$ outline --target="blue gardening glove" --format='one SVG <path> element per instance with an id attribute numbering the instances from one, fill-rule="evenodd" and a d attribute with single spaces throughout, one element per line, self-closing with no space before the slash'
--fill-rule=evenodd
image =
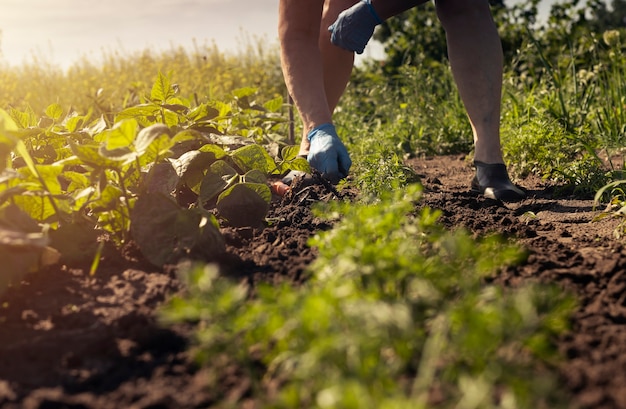
<path id="1" fill-rule="evenodd" d="M 337 19 L 328 29 L 331 33 L 331 42 L 335 45 L 358 54 L 362 54 L 377 25 L 383 22 L 378 15 L 371 4 L 371 0 L 362 0 L 353 6 L 343 11 L 338 15 Z"/>
<path id="2" fill-rule="evenodd" d="M 325 178 L 329 179 L 332 183 L 336 183 L 347 176 L 352 163 L 347 150 L 337 135 L 334 125 L 330 123 L 325 123 L 315 128 L 308 133 L 307 137 L 310 142 L 310 150 L 307 159 L 311 167 L 319 171 Z"/>

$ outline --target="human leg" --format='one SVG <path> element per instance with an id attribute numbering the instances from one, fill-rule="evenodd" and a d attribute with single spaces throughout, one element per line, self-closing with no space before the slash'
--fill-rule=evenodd
<path id="1" fill-rule="evenodd" d="M 475 147 L 474 161 L 477 173 L 472 183 L 472 188 L 488 197 L 506 200 L 516 200 L 525 197 L 525 193 L 510 182 L 503 159 L 500 141 L 500 119 L 503 67 L 503 55 L 499 35 L 488 4 L 487 0 L 436 0 L 437 14 L 446 32 L 449 59 L 455 81 L 472 127 Z"/>
<path id="2" fill-rule="evenodd" d="M 475 146 L 475 160 L 486 163 L 503 163 L 500 142 L 500 115 L 502 84 L 503 57 L 500 39 L 489 8 L 488 0 L 437 0 L 436 4 L 438 16 L 446 32 L 449 58 L 454 78 L 460 95 L 466 109 L 473 130 Z"/>
<path id="3" fill-rule="evenodd" d="M 487 163 L 503 163 L 499 133 L 503 59 L 500 39 L 487 0 L 436 0 L 438 16 L 446 32 L 449 57 L 454 77 L 473 129 L 475 146 L 475 160 Z M 427 0 L 371 0 L 371 5 L 379 17 L 383 20 L 426 1 Z M 367 16 L 369 4 L 363 0 L 344 12 L 335 23 L 334 31 L 346 30 L 345 34 Z M 346 15 L 358 8 L 366 9 L 366 14 L 358 19 L 341 19 Z"/>
<path id="4" fill-rule="evenodd" d="M 329 34 L 326 29 L 329 21 L 334 21 L 339 12 L 353 4 L 354 0 L 321 0 L 317 1 L 281 0 L 279 7 L 279 37 L 281 45 L 281 55 L 282 67 L 287 87 L 299 111 L 303 124 L 303 135 L 300 154 L 304 155 L 308 153 L 309 142 L 306 136 L 312 129 L 324 123 L 332 122 L 332 114 L 349 80 L 354 60 L 354 54 L 332 45 L 329 40 Z"/>
<path id="5" fill-rule="evenodd" d="M 299 153 L 306 156 L 312 166 L 334 182 L 346 176 L 351 164 L 347 150 L 336 134 L 332 119 L 332 114 L 348 82 L 353 62 L 353 54 L 335 47 L 328 48 L 323 39 L 330 45 L 327 31 L 319 29 L 328 19 L 335 18 L 339 11 L 352 4 L 352 0 L 326 0 L 326 5 L 324 0 L 279 0 L 279 38 L 281 45 L 281 62 L 286 85 L 300 114 L 303 124 L 303 135 Z"/>
<path id="6" fill-rule="evenodd" d="M 320 27 L 319 47 L 322 55 L 324 70 L 324 79 L 327 102 L 332 113 L 335 109 L 349 81 L 354 62 L 354 53 L 333 45 L 330 40 L 330 34 L 327 29 L 330 24 L 335 21 L 339 13 L 354 4 L 356 0 L 326 0 Z"/>
<path id="7" fill-rule="evenodd" d="M 322 55 L 318 45 L 320 34 L 320 20 L 325 0 L 280 0 L 279 7 L 278 33 L 281 46 L 281 64 L 286 85 L 299 111 L 305 130 L 309 130 L 324 123 L 331 122 L 332 113 L 326 101 L 324 81 Z"/>

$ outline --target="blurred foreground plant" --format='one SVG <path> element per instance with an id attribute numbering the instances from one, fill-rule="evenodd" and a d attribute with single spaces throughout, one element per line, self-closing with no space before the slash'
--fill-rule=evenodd
<path id="1" fill-rule="evenodd" d="M 476 241 L 461 229 L 450 233 L 437 224 L 438 213 L 429 209 L 414 210 L 421 191 L 415 184 L 366 204 L 334 204 L 317 214 L 337 221 L 335 227 L 314 237 L 310 243 L 319 249 L 319 257 L 311 267 L 311 280 L 301 286 L 261 284 L 253 289 L 229 281 L 210 265 L 181 266 L 179 272 L 187 285 L 185 293 L 172 299 L 161 313 L 163 323 L 196 322 L 195 349 L 198 360 L 216 372 L 209 375 L 209 382 L 219 382 L 221 369 L 236 367 L 251 381 L 249 396 L 266 408 L 455 408 L 462 407 L 503 408 L 553 408 L 565 405 L 549 366 L 558 359 L 551 338 L 566 330 L 572 299 L 553 287 L 532 285 L 510 290 L 483 281 L 509 263 L 520 262 L 525 253 L 495 236 Z"/>

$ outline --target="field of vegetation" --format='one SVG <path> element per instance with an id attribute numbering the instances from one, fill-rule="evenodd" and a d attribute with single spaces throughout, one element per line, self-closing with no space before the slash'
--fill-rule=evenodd
<path id="1" fill-rule="evenodd" d="M 501 140 L 511 176 L 530 193 L 528 199 L 512 205 L 486 199 L 470 193 L 472 134 L 446 59 L 444 35 L 429 4 L 390 20 L 375 33 L 387 52 L 385 61 L 367 61 L 356 67 L 334 120 L 354 162 L 350 176 L 335 187 L 318 178 L 296 180 L 286 194 L 275 183 L 290 169 L 310 171 L 306 160 L 297 157 L 301 125 L 288 97 L 281 74 L 277 45 L 245 44 L 240 52 L 228 55 L 211 45 L 105 57 L 102 66 L 79 60 L 66 71 L 38 59 L 19 67 L 0 66 L 0 406 L 8 408 L 572 408 L 626 408 L 626 304 L 623 293 L 626 283 L 626 178 L 623 151 L 626 139 L 626 3 L 568 0 L 554 6 L 547 21 L 537 19 L 540 0 L 528 0 L 513 7 L 492 1 L 506 56 Z"/>

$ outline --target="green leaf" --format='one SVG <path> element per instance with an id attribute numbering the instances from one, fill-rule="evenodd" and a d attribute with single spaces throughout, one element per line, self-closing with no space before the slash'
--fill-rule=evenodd
<path id="1" fill-rule="evenodd" d="M 172 156 L 172 152 L 171 149 L 175 143 L 171 137 L 170 128 L 163 124 L 154 124 L 140 131 L 135 141 L 135 149 L 139 157 L 140 166 L 144 166 L 155 163 L 161 159 Z"/>
<path id="2" fill-rule="evenodd" d="M 98 134 L 105 130 L 107 128 L 107 124 L 105 118 L 104 120 L 104 116 L 100 116 L 100 117 L 86 128 L 83 130 L 86 132 L 90 135 L 93 136 Z"/>
<path id="3" fill-rule="evenodd" d="M 191 258 L 212 259 L 224 252 L 225 246 L 223 238 L 210 214 L 193 209 L 185 209 L 180 207 L 172 200 L 166 196 L 159 193 L 142 195 L 136 202 L 131 215 L 131 230 L 132 236 L 144 256 L 153 264 L 160 267 L 166 264 L 175 263 L 182 258 Z"/>
<path id="4" fill-rule="evenodd" d="M 211 200 L 216 197 L 228 186 L 228 182 L 220 175 L 212 172 L 208 172 L 203 178 L 200 186 L 199 195 L 199 199 L 201 203 L 204 203 Z"/>
<path id="5" fill-rule="evenodd" d="M 56 249 L 61 253 L 63 262 L 71 264 L 80 263 L 86 263 L 92 260 L 98 248 L 98 239 L 102 232 L 94 228 L 94 224 L 83 222 L 79 223 L 76 222 L 72 223 L 66 223 L 62 225 L 57 229 L 50 232 L 50 245 Z"/>
<path id="6" fill-rule="evenodd" d="M 167 103 L 169 99 L 175 95 L 170 79 L 168 78 L 160 72 L 159 72 L 156 80 L 152 88 L 150 97 L 152 101 L 163 103 Z"/>
<path id="7" fill-rule="evenodd" d="M 214 100 L 207 103 L 209 106 L 217 110 L 218 111 L 218 115 L 215 119 L 223 118 L 227 117 L 231 112 L 232 114 L 233 109 L 231 105 L 219 100 Z"/>
<path id="8" fill-rule="evenodd" d="M 131 118 L 150 117 L 155 117 L 160 115 L 160 107 L 155 104 L 141 104 L 131 107 L 127 108 L 116 114 L 115 118 L 115 122 L 118 122 L 122 120 Z"/>
<path id="9" fill-rule="evenodd" d="M 163 124 L 155 124 L 141 130 L 138 134 L 135 140 L 135 148 L 139 155 L 141 155 L 146 152 L 146 151 L 155 140 L 163 135 L 171 136 L 171 133 L 169 127 Z"/>
<path id="10" fill-rule="evenodd" d="M 221 176 L 224 181 L 229 182 L 235 179 L 239 176 L 238 172 L 224 161 L 220 159 L 210 166 L 210 171 L 216 174 Z"/>
<path id="11" fill-rule="evenodd" d="M 211 152 L 215 155 L 216 159 L 220 159 L 226 156 L 228 156 L 227 155 L 226 151 L 219 146 L 214 144 L 207 144 L 202 146 L 199 150 L 202 152 Z"/>
<path id="12" fill-rule="evenodd" d="M 6 111 L 2 109 L 0 109 L 0 135 L 4 135 L 6 131 L 16 131 L 19 129 L 16 123 Z"/>
<path id="13" fill-rule="evenodd" d="M 277 167 L 273 159 L 265 149 L 261 146 L 256 144 L 245 146 L 234 151 L 231 156 L 235 164 L 245 172 L 255 169 L 263 172 L 266 174 L 270 174 L 276 171 Z"/>
<path id="14" fill-rule="evenodd" d="M 109 184 L 100 189 L 100 193 L 98 197 L 94 200 L 90 202 L 90 207 L 96 212 L 105 212 L 115 210 L 120 206 L 120 199 L 123 195 L 123 192 L 119 188 Z"/>
<path id="15" fill-rule="evenodd" d="M 172 138 L 173 143 L 181 143 L 191 141 L 196 141 L 200 142 L 203 138 L 203 134 L 197 131 L 190 129 L 186 129 L 176 133 Z"/>
<path id="16" fill-rule="evenodd" d="M 277 112 L 281 110 L 283 105 L 283 97 L 279 96 L 263 104 L 263 107 L 267 109 L 268 111 L 273 112 Z"/>
<path id="17" fill-rule="evenodd" d="M 256 228 L 261 226 L 268 212 L 271 199 L 271 192 L 268 186 L 264 184 L 244 183 L 238 183 L 219 195 L 216 207 L 220 215 L 226 219 L 233 227 L 252 227 Z"/>
<path id="18" fill-rule="evenodd" d="M 206 172 L 216 160 L 215 155 L 211 152 L 204 152 L 197 150 L 193 151 L 190 151 L 184 154 L 179 158 L 170 160 L 180 179 L 191 189 L 197 194 L 200 189 L 200 185 Z"/>
<path id="19" fill-rule="evenodd" d="M 172 139 L 167 135 L 163 134 L 152 141 L 147 150 L 142 154 L 140 158 L 140 162 L 141 166 L 145 166 L 150 164 L 159 162 L 163 159 L 171 157 L 173 153 L 172 151 L 173 143 Z"/>
<path id="20" fill-rule="evenodd" d="M 74 154 L 85 164 L 95 168 L 106 168 L 117 169 L 121 166 L 121 162 L 118 160 L 113 160 L 101 154 L 101 145 L 86 145 L 88 144 L 80 145 L 76 144 L 70 141 L 70 146 Z M 102 153 L 106 153 L 106 149 Z"/>
<path id="21" fill-rule="evenodd" d="M 112 151 L 121 148 L 128 148 L 132 146 L 136 138 L 138 130 L 138 123 L 136 119 L 130 118 L 117 122 L 112 129 L 104 131 L 93 138 L 96 141 L 102 141 L 107 150 Z"/>
<path id="22" fill-rule="evenodd" d="M 63 167 L 55 164 L 51 165 L 36 165 L 37 173 L 41 179 L 45 184 L 43 187 L 50 193 L 54 195 L 60 194 L 63 192 L 60 184 L 59 177 L 63 171 Z"/>
<path id="23" fill-rule="evenodd" d="M 237 98 L 244 98 L 255 95 L 258 91 L 258 89 L 253 87 L 243 87 L 233 91 L 233 96 Z"/>
<path id="24" fill-rule="evenodd" d="M 72 112 L 63 122 L 63 124 L 69 132 L 75 132 L 82 126 L 85 121 L 87 117 L 88 116 L 83 116 L 79 115 L 75 112 Z"/>
<path id="25" fill-rule="evenodd" d="M 0 191 L 0 206 L 4 204 L 7 201 L 16 196 L 18 196 L 22 194 L 27 190 L 26 188 L 19 185 L 6 189 Z"/>
<path id="26" fill-rule="evenodd" d="M 36 220 L 41 221 L 46 221 L 56 214 L 56 210 L 52 205 L 49 195 L 45 192 L 33 192 L 27 191 L 20 195 L 13 198 L 13 202 L 31 217 Z"/>
<path id="27" fill-rule="evenodd" d="M 605 185 L 598 190 L 594 197 L 594 203 L 596 204 L 600 203 L 606 191 L 611 190 L 619 186 L 626 185 L 626 180 L 616 180 Z"/>
<path id="28" fill-rule="evenodd" d="M 297 145 L 290 145 L 283 147 L 281 150 L 281 158 L 285 161 L 291 161 L 297 158 L 300 150 L 300 147 Z"/>
<path id="29" fill-rule="evenodd" d="M 9 114 L 0 108 L 0 170 L 5 170 L 8 166 L 9 156 L 16 145 L 18 141 L 14 136 L 9 134 L 8 132 L 17 131 L 18 127 Z"/>
<path id="30" fill-rule="evenodd" d="M 267 178 L 264 173 L 256 169 L 253 169 L 245 174 L 243 178 L 243 181 L 247 183 L 253 183 L 262 184 L 267 183 Z"/>
<path id="31" fill-rule="evenodd" d="M 111 238 L 119 245 L 128 239 L 128 235 L 130 231 L 130 217 L 129 213 L 136 200 L 135 198 L 125 198 L 128 202 L 128 206 L 121 201 L 117 201 L 117 206 L 115 201 L 110 201 L 111 209 L 94 209 L 93 213 L 97 216 L 97 226 L 103 230 L 112 234 Z M 106 190 L 110 190 L 110 192 L 105 192 L 105 194 L 114 193 L 108 186 Z"/>
<path id="32" fill-rule="evenodd" d="M 100 146 L 99 153 L 102 157 L 123 163 L 131 162 L 135 160 L 138 155 L 128 147 L 119 148 L 111 150 L 107 150 L 104 146 Z"/>
<path id="33" fill-rule="evenodd" d="M 57 161 L 53 163 L 60 166 L 62 166 L 66 169 L 73 167 L 82 168 L 83 168 L 84 162 L 74 154 L 63 159 L 57 160 Z M 71 148 L 68 148 L 70 152 L 72 152 Z"/>
<path id="34" fill-rule="evenodd" d="M 54 120 L 57 120 L 62 117 L 63 111 L 62 107 L 58 104 L 57 103 L 53 103 L 46 108 L 45 113 L 46 116 Z"/>
<path id="35" fill-rule="evenodd" d="M 213 199 L 226 188 L 239 181 L 239 175 L 236 170 L 231 167 L 225 161 L 219 160 L 210 166 L 209 170 L 202 180 L 198 194 L 201 202 L 205 202 Z"/>
<path id="36" fill-rule="evenodd" d="M 170 162 L 165 162 L 157 164 L 151 168 L 146 179 L 146 191 L 153 193 L 160 192 L 167 195 L 171 195 L 178 185 L 179 185 L 180 179 Z"/>
<path id="37" fill-rule="evenodd" d="M 294 170 L 303 171 L 309 173 L 311 172 L 311 168 L 306 158 L 299 157 L 289 162 L 288 161 L 287 165 L 290 170 Z"/>
<path id="38" fill-rule="evenodd" d="M 278 165 L 278 169 L 276 173 L 281 174 L 285 173 L 291 170 L 304 171 L 302 172 L 310 173 L 311 169 L 309 164 L 306 158 L 299 156 L 299 146 L 291 145 L 293 146 L 285 146 L 281 151 L 282 162 L 281 160 Z"/>
<path id="39" fill-rule="evenodd" d="M 261 183 L 254 183 L 246 182 L 241 185 L 256 192 L 264 201 L 268 207 L 267 209 L 269 210 L 269 205 L 272 199 L 272 194 L 269 187 L 265 182 Z"/>
<path id="40" fill-rule="evenodd" d="M 203 143 L 203 134 L 196 130 L 190 129 L 186 129 L 178 133 L 170 138 L 171 142 L 170 150 L 171 152 L 171 156 L 176 158 L 179 157 L 186 152 L 199 149 Z"/>
<path id="41" fill-rule="evenodd" d="M 13 149 L 16 153 L 20 155 L 26 164 L 27 168 L 31 171 L 33 175 L 37 175 L 37 170 L 34 161 L 24 143 L 22 140 L 17 140 L 15 145 Z"/>
<path id="42" fill-rule="evenodd" d="M 189 111 L 188 107 L 182 104 L 178 103 L 171 103 L 169 104 L 164 104 L 160 105 L 165 109 L 173 112 L 179 115 L 185 115 Z"/>
<path id="43" fill-rule="evenodd" d="M 179 125 L 185 118 L 182 116 L 174 112 L 167 110 L 165 110 L 161 113 L 163 113 L 163 121 L 167 126 L 172 127 Z"/>
<path id="44" fill-rule="evenodd" d="M 87 187 L 80 189 L 73 190 L 71 193 L 74 202 L 73 207 L 74 211 L 82 211 L 83 207 L 90 199 L 96 195 L 97 189 L 93 186 L 87 186 Z"/>
<path id="45" fill-rule="evenodd" d="M 26 128 L 37 125 L 37 119 L 32 109 L 28 109 L 24 112 L 19 111 L 15 109 L 11 109 L 10 114 L 11 118 L 15 121 L 20 128 Z"/>
<path id="46" fill-rule="evenodd" d="M 205 103 L 203 103 L 191 110 L 187 115 L 188 118 L 194 121 L 207 121 L 215 118 L 220 115 L 220 111 L 214 107 L 210 106 Z"/>

